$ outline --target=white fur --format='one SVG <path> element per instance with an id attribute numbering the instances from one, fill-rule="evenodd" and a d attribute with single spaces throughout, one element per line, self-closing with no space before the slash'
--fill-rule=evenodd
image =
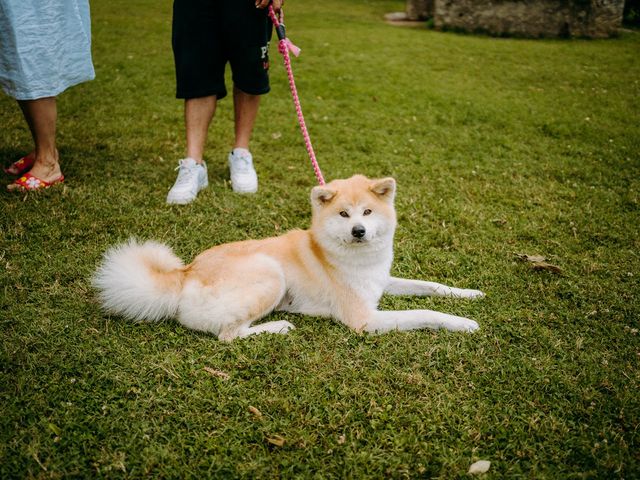
<path id="1" fill-rule="evenodd" d="M 285 282 L 281 267 L 274 259 L 262 254 L 258 254 L 235 261 L 233 277 L 225 279 L 220 285 L 212 286 L 204 285 L 196 280 L 190 280 L 185 283 L 180 298 L 178 312 L 178 321 L 189 328 L 212 333 L 222 338 L 228 337 L 233 332 L 240 334 L 247 333 L 248 324 L 260 318 L 250 313 L 254 304 L 250 300 L 260 300 L 266 297 L 275 298 L 266 307 L 266 311 L 272 311 L 285 293 Z M 251 280 L 256 272 L 261 272 L 256 282 Z M 260 333 L 256 329 L 253 333 Z"/>
<path id="2" fill-rule="evenodd" d="M 178 308 L 180 293 L 179 289 L 174 291 L 159 288 L 150 274 L 148 265 L 153 265 L 160 271 L 167 273 L 184 268 L 182 261 L 174 255 L 170 248 L 157 242 L 150 241 L 140 244 L 132 238 L 129 242 L 112 248 L 105 253 L 102 265 L 98 269 L 93 276 L 93 285 L 99 290 L 99 297 L 104 308 L 110 312 L 122 315 L 134 321 L 155 321 L 174 316 Z"/>
<path id="3" fill-rule="evenodd" d="M 478 323 L 472 320 L 443 313 L 429 310 L 410 310 L 406 311 L 376 311 L 371 321 L 367 323 L 364 330 L 373 333 L 383 333 L 394 330 L 435 329 L 439 329 L 443 328 L 452 331 L 460 331 L 471 332 L 477 330 L 479 327 Z"/>
<path id="4" fill-rule="evenodd" d="M 287 321 L 276 321 L 252 325 L 275 309 L 309 315 L 333 317 L 355 330 L 379 333 L 395 330 L 432 329 L 445 328 L 452 331 L 475 331 L 479 326 L 474 320 L 429 310 L 378 311 L 378 302 L 383 293 L 395 295 L 428 295 L 478 299 L 484 295 L 481 291 L 455 288 L 431 282 L 397 278 L 390 275 L 396 219 L 393 204 L 395 185 L 394 179 L 370 180 L 360 175 L 348 180 L 335 181 L 324 187 L 313 188 L 311 196 L 314 213 L 311 230 L 292 231 L 279 237 L 221 245 L 203 252 L 187 267 L 165 246 L 154 242 L 138 243 L 134 240 L 109 250 L 94 277 L 94 284 L 106 309 L 131 319 L 153 321 L 175 316 L 185 327 L 211 333 L 226 341 L 261 333 L 286 333 L 295 327 Z M 354 227 L 365 229 L 354 233 Z"/>
<path id="5" fill-rule="evenodd" d="M 483 292 L 476 290 L 456 288 L 433 282 L 429 282 L 418 280 L 413 280 L 390 277 L 389 281 L 385 289 L 385 293 L 393 295 L 437 296 L 461 298 L 480 298 L 484 296 Z"/>

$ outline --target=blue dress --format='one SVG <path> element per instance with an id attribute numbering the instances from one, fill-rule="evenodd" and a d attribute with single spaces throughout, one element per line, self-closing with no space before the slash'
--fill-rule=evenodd
<path id="1" fill-rule="evenodd" d="M 88 0 L 0 0 L 0 85 L 7 94 L 18 100 L 30 100 L 57 95 L 73 85 L 93 79 L 95 75 L 91 55 L 90 13 Z"/>

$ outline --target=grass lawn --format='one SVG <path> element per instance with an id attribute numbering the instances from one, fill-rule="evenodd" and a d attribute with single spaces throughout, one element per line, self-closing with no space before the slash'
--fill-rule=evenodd
<path id="1" fill-rule="evenodd" d="M 310 132 L 325 177 L 331 179 L 359 173 L 397 178 L 399 225 L 393 274 L 484 290 L 488 297 L 475 303 L 442 299 L 382 298 L 382 309 L 431 308 L 476 319 L 482 328 L 474 334 L 425 331 L 378 336 L 358 335 L 329 320 L 277 313 L 299 327 L 287 336 L 263 335 L 227 344 L 168 322 L 155 325 L 130 323 L 102 312 L 88 281 L 105 249 L 132 236 L 166 242 L 186 261 L 215 243 L 276 234 L 309 224 L 308 191 L 316 183 L 298 129 L 280 57 L 272 43 L 272 92 L 264 98 L 252 145 L 261 186 L 257 196 L 233 195 L 227 179 L 226 156 L 232 142 L 232 101 L 221 101 L 207 148 L 210 185 L 191 206 L 166 206 L 165 198 L 184 150 L 182 103 L 174 98 L 174 74 L 170 40 L 171 2 L 147 0 L 92 1 L 93 47 L 97 80 L 70 89 L 59 98 L 59 145 L 66 185 L 35 195 L 10 194 L 0 188 L 0 478 L 236 478 L 331 478 L 464 477 L 473 461 L 491 460 L 488 478 L 640 478 L 640 238 L 640 32 L 628 32 L 612 40 L 539 41 L 491 38 L 389 26 L 381 20 L 384 13 L 404 9 L 402 1 L 292 0 L 286 5 L 289 37 L 304 50 L 293 65 Z M 14 101 L 0 96 L 0 161 L 6 165 L 28 151 L 31 138 Z M 562 271 L 537 270 L 516 254 L 541 255 Z M 211 374 L 207 368 L 227 373 L 227 379 Z"/>

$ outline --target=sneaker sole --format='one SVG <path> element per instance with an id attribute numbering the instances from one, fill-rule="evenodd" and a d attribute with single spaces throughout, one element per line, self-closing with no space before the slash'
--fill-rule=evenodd
<path id="1" fill-rule="evenodd" d="M 197 193 L 199 193 L 203 189 L 208 187 L 208 178 L 205 178 L 204 182 L 200 185 L 199 184 L 198 190 L 195 196 L 191 199 L 173 199 L 167 198 L 166 201 L 167 204 L 178 205 L 183 205 L 188 204 L 194 201 L 197 197 Z"/>
<path id="2" fill-rule="evenodd" d="M 167 199 L 166 202 L 167 204 L 172 205 L 185 205 L 190 203 L 194 201 L 196 197 L 193 197 L 195 198 L 189 200 L 185 199 L 179 199 L 173 200 Z"/>
<path id="3" fill-rule="evenodd" d="M 247 188 L 243 187 L 237 187 L 232 185 L 232 189 L 234 193 L 256 193 L 258 189 L 258 187 L 251 187 Z"/>

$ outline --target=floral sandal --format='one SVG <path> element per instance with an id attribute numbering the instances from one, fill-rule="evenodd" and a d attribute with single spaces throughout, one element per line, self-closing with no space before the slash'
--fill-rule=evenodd
<path id="1" fill-rule="evenodd" d="M 29 173 L 25 173 L 25 174 L 6 187 L 10 190 L 29 191 L 43 190 L 64 181 L 64 175 L 61 174 L 59 177 L 49 182 L 40 179 Z"/>
<path id="2" fill-rule="evenodd" d="M 10 175 L 21 175 L 31 169 L 35 162 L 35 157 L 27 155 L 16 161 L 7 167 L 3 168 L 4 172 Z"/>

